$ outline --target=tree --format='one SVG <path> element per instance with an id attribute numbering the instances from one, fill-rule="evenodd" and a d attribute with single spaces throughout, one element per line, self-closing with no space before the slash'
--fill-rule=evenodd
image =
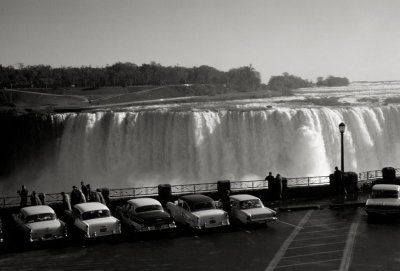
<path id="1" fill-rule="evenodd" d="M 309 81 L 285 72 L 280 76 L 272 76 L 269 81 L 268 86 L 268 88 L 272 90 L 283 91 L 288 91 L 299 88 L 310 87 L 312 86 L 312 83 Z"/>
<path id="2" fill-rule="evenodd" d="M 348 79 L 349 78 L 343 77 L 344 78 L 340 77 L 329 76 L 325 79 L 322 78 L 324 77 L 318 77 L 317 82 L 317 86 L 326 86 L 330 87 L 335 86 L 346 86 L 350 83 Z"/>

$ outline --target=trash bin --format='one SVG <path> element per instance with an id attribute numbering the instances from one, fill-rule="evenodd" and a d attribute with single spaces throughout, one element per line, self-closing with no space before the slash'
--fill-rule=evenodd
<path id="1" fill-rule="evenodd" d="M 168 201 L 171 201 L 172 197 L 172 192 L 171 185 L 169 184 L 162 184 L 158 185 L 158 194 L 160 203 L 164 206 L 165 206 Z"/>
<path id="2" fill-rule="evenodd" d="M 384 182 L 387 183 L 394 183 L 395 181 L 396 175 L 395 168 L 391 167 L 386 167 L 382 168 L 382 177 Z"/>

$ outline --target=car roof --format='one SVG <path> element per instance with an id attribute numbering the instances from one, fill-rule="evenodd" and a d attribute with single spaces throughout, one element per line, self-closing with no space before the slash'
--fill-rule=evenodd
<path id="1" fill-rule="evenodd" d="M 74 209 L 75 208 L 79 210 L 79 212 L 83 213 L 85 212 L 97 210 L 109 210 L 107 206 L 101 203 L 97 202 L 89 202 L 85 203 L 81 203 L 74 205 Z"/>
<path id="2" fill-rule="evenodd" d="M 191 204 L 201 202 L 213 201 L 212 198 L 209 197 L 204 195 L 198 194 L 193 194 L 189 195 L 186 195 L 179 198 L 185 201 L 189 204 Z"/>
<path id="3" fill-rule="evenodd" d="M 130 204 L 135 205 L 133 206 L 137 207 L 152 205 L 160 205 L 161 207 L 161 203 L 158 201 L 152 198 L 136 198 L 138 199 L 133 199 L 126 201 Z"/>
<path id="4" fill-rule="evenodd" d="M 248 194 L 236 194 L 238 195 L 234 195 L 230 196 L 230 198 L 235 200 L 242 201 L 247 200 L 260 199 L 256 197 Z"/>
<path id="5" fill-rule="evenodd" d="M 22 213 L 26 216 L 38 214 L 45 213 L 55 213 L 53 209 L 50 207 L 46 205 L 40 205 L 36 206 L 32 206 L 21 208 L 21 213 Z"/>
<path id="6" fill-rule="evenodd" d="M 377 184 L 372 187 L 372 190 L 387 190 L 394 191 L 392 190 L 400 191 L 400 185 L 390 184 Z"/>

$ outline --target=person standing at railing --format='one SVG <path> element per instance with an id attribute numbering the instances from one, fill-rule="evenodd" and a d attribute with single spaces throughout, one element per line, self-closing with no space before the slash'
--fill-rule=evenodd
<path id="1" fill-rule="evenodd" d="M 28 195 L 28 191 L 25 185 L 22 185 L 21 188 L 22 189 L 17 191 L 17 192 L 21 198 L 21 200 L 20 204 L 21 208 L 27 206 Z"/>
<path id="2" fill-rule="evenodd" d="M 73 186 L 73 191 L 72 189 L 70 200 L 71 198 L 71 205 L 74 206 L 75 204 L 82 203 L 86 202 L 86 199 L 83 193 L 76 187 L 78 186 Z"/>
<path id="3" fill-rule="evenodd" d="M 272 182 L 275 180 L 273 174 L 272 176 L 272 172 L 269 172 L 269 175 L 266 176 L 265 180 L 268 181 L 268 187 L 271 181 Z"/>
<path id="4" fill-rule="evenodd" d="M 226 190 L 221 197 L 221 199 L 222 207 L 224 211 L 229 213 L 231 209 L 230 196 L 229 198 L 230 194 L 230 190 Z"/>
<path id="5" fill-rule="evenodd" d="M 62 200 L 62 202 L 63 210 L 70 211 L 72 210 L 71 205 L 71 203 L 69 195 L 63 192 L 61 192 Z"/>
<path id="6" fill-rule="evenodd" d="M 42 204 L 42 203 L 40 199 L 36 193 L 35 191 L 32 191 L 30 198 L 31 200 L 31 206 L 43 205 Z"/>
<path id="7" fill-rule="evenodd" d="M 283 183 L 282 185 L 283 180 L 280 174 L 277 174 L 275 178 L 277 198 L 277 200 L 281 200 L 282 198 L 282 191 Z"/>
<path id="8" fill-rule="evenodd" d="M 83 181 L 81 181 L 81 190 L 86 200 L 87 202 L 88 200 L 88 189 L 86 185 L 85 185 Z"/>

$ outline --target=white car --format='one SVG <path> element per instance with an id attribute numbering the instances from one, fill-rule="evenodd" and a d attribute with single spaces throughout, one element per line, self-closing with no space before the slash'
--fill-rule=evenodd
<path id="1" fill-rule="evenodd" d="M 13 218 L 19 228 L 24 236 L 23 237 L 30 242 L 50 240 L 58 239 L 62 238 L 67 237 L 67 231 L 66 224 L 62 221 L 58 219 L 54 211 L 51 207 L 44 205 L 40 205 L 38 206 L 32 206 L 21 208 L 19 214 L 13 214 Z"/>
<path id="2" fill-rule="evenodd" d="M 230 196 L 231 209 L 229 213 L 231 220 L 235 220 L 244 224 L 261 223 L 259 224 L 266 223 L 277 220 L 276 211 L 269 208 L 265 207 L 260 199 L 254 196 L 246 194 L 239 194 Z"/>
<path id="3" fill-rule="evenodd" d="M 210 197 L 203 195 L 199 195 L 196 194 L 192 195 L 186 195 L 181 197 L 173 203 L 169 201 L 166 206 L 168 211 L 172 216 L 175 222 L 197 229 L 202 229 L 211 228 L 230 225 L 228 215 L 225 211 L 216 208 L 215 203 Z"/>
<path id="4" fill-rule="evenodd" d="M 137 231 L 141 232 L 150 231 L 155 231 L 176 228 L 175 223 L 169 213 L 165 212 L 160 202 L 154 199 L 150 198 L 139 198 L 135 199 L 127 200 L 126 204 L 121 207 L 117 207 L 116 210 L 117 217 L 121 219 L 122 223 L 127 226 L 132 228 Z"/>
<path id="5" fill-rule="evenodd" d="M 392 184 L 375 184 L 372 188 L 371 198 L 367 200 L 366 204 L 365 209 L 369 216 L 382 215 L 400 214 L 400 186 Z"/>
<path id="6" fill-rule="evenodd" d="M 88 202 L 74 205 L 73 210 L 73 224 L 80 232 L 85 238 L 93 238 L 97 237 L 117 234 L 121 234 L 121 225 L 120 221 L 111 215 L 108 207 L 101 203 L 95 202 Z"/>

